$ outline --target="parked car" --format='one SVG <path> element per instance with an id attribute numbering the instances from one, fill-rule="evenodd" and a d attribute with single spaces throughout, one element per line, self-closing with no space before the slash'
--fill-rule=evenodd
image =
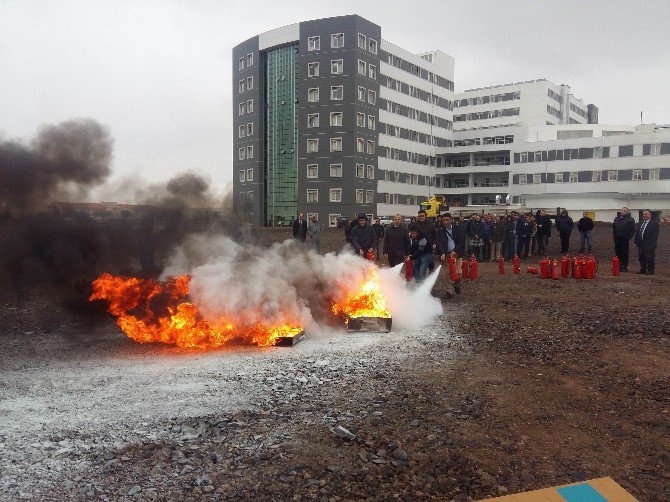
<path id="1" fill-rule="evenodd" d="M 349 217 L 345 216 L 340 216 L 337 220 L 336 227 L 339 228 L 344 228 L 348 226 L 350 222 L 350 221 Z"/>
<path id="2" fill-rule="evenodd" d="M 393 224 L 392 223 L 392 218 L 387 216 L 383 216 L 385 217 L 379 217 L 380 221 L 380 225 L 381 224 L 385 226 Z"/>

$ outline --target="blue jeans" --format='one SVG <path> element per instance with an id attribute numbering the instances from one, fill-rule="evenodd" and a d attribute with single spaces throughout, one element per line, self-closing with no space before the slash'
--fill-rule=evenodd
<path id="1" fill-rule="evenodd" d="M 580 232 L 580 251 L 584 251 L 585 249 L 585 242 L 587 243 L 589 253 L 592 249 L 592 240 L 591 231 L 587 231 L 585 232 Z"/>
<path id="2" fill-rule="evenodd" d="M 419 282 L 423 281 L 429 266 L 432 262 L 433 258 L 433 254 L 425 254 L 414 260 L 413 276 L 416 281 Z"/>

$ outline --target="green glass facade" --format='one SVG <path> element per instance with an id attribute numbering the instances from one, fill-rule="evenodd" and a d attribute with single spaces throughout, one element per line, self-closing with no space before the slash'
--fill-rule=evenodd
<path id="1" fill-rule="evenodd" d="M 265 127 L 266 153 L 265 164 L 265 214 L 266 224 L 272 226 L 288 222 L 297 217 L 298 195 L 298 107 L 297 102 L 298 94 L 298 45 L 294 44 L 266 52 Z"/>

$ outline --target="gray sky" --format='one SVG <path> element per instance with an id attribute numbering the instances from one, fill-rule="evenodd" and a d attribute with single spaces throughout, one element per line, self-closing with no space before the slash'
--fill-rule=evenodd
<path id="1" fill-rule="evenodd" d="M 114 177 L 138 176 L 155 181 L 165 180 L 177 172 L 192 169 L 208 174 L 220 188 L 232 179 L 231 164 L 231 50 L 234 45 L 258 33 L 303 20 L 356 13 L 381 26 L 383 38 L 415 53 L 438 48 L 456 58 L 455 90 L 539 78 L 571 85 L 574 95 L 600 107 L 600 123 L 637 124 L 643 109 L 645 122 L 670 123 L 670 59 L 667 36 L 670 2 L 663 0 L 542 1 L 538 0 L 337 1 L 330 5 L 317 1 L 290 1 L 138 0 L 132 1 L 0 0 L 0 138 L 30 138 L 40 124 L 89 116 L 110 127 L 115 143 Z"/>

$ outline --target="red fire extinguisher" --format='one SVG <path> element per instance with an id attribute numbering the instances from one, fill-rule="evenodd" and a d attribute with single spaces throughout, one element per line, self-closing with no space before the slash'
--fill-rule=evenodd
<path id="1" fill-rule="evenodd" d="M 462 277 L 464 278 L 468 278 L 469 276 L 469 263 L 467 259 L 463 259 L 462 262 Z"/>
<path id="2" fill-rule="evenodd" d="M 456 262 L 457 262 L 456 257 L 452 256 L 451 255 L 448 259 L 448 265 L 450 276 L 451 281 L 455 281 L 459 280 L 459 276 L 457 271 Z"/>
<path id="3" fill-rule="evenodd" d="M 612 275 L 615 276 L 619 276 L 620 274 L 620 261 L 619 259 L 616 255 L 612 260 Z"/>
<path id="4" fill-rule="evenodd" d="M 595 257 L 591 256 L 591 260 L 592 259 L 594 264 L 594 268 L 593 272 L 592 277 L 595 278 L 598 272 L 598 270 L 599 266 L 598 261 Z"/>
<path id="5" fill-rule="evenodd" d="M 475 256 L 473 255 L 470 261 L 469 279 L 471 280 L 475 280 L 477 279 L 478 271 L 478 262 Z"/>
<path id="6" fill-rule="evenodd" d="M 520 273 L 520 261 L 519 257 L 515 255 L 513 259 L 513 272 L 516 276 L 517 275 Z"/>
<path id="7" fill-rule="evenodd" d="M 533 274 L 537 274 L 538 272 L 538 268 L 534 266 L 528 266 L 526 270 L 527 273 Z"/>
<path id="8" fill-rule="evenodd" d="M 595 263 L 593 259 L 593 257 L 589 257 L 584 261 L 585 267 L 585 274 L 584 278 L 587 279 L 591 279 L 595 277 Z"/>
<path id="9" fill-rule="evenodd" d="M 551 268 L 551 277 L 554 281 L 559 279 L 559 267 L 558 260 L 553 260 Z"/>
<path id="10" fill-rule="evenodd" d="M 580 261 L 581 267 L 581 277 L 582 279 L 586 279 L 590 277 L 587 277 L 586 262 L 586 260 L 583 256 Z"/>
<path id="11" fill-rule="evenodd" d="M 504 275 L 505 273 L 505 262 L 504 257 L 500 256 L 499 258 L 498 256 L 498 271 L 499 275 Z"/>
<path id="12" fill-rule="evenodd" d="M 566 255 L 561 259 L 561 269 L 560 274 L 562 278 L 564 278 L 568 277 L 570 269 L 570 257 Z"/>
<path id="13" fill-rule="evenodd" d="M 577 279 L 581 279 L 582 277 L 582 271 L 581 262 L 582 261 L 577 258 L 575 258 L 573 262 L 573 278 Z"/>
<path id="14" fill-rule="evenodd" d="M 409 259 L 405 260 L 405 277 L 408 282 L 412 280 L 413 276 L 413 260 Z"/>
<path id="15" fill-rule="evenodd" d="M 550 273 L 550 259 L 545 257 L 540 262 L 540 276 L 542 279 L 546 279 L 549 277 Z"/>
<path id="16" fill-rule="evenodd" d="M 375 261 L 375 256 L 373 251 L 367 251 L 365 254 L 365 259 L 369 260 L 370 261 Z"/>

